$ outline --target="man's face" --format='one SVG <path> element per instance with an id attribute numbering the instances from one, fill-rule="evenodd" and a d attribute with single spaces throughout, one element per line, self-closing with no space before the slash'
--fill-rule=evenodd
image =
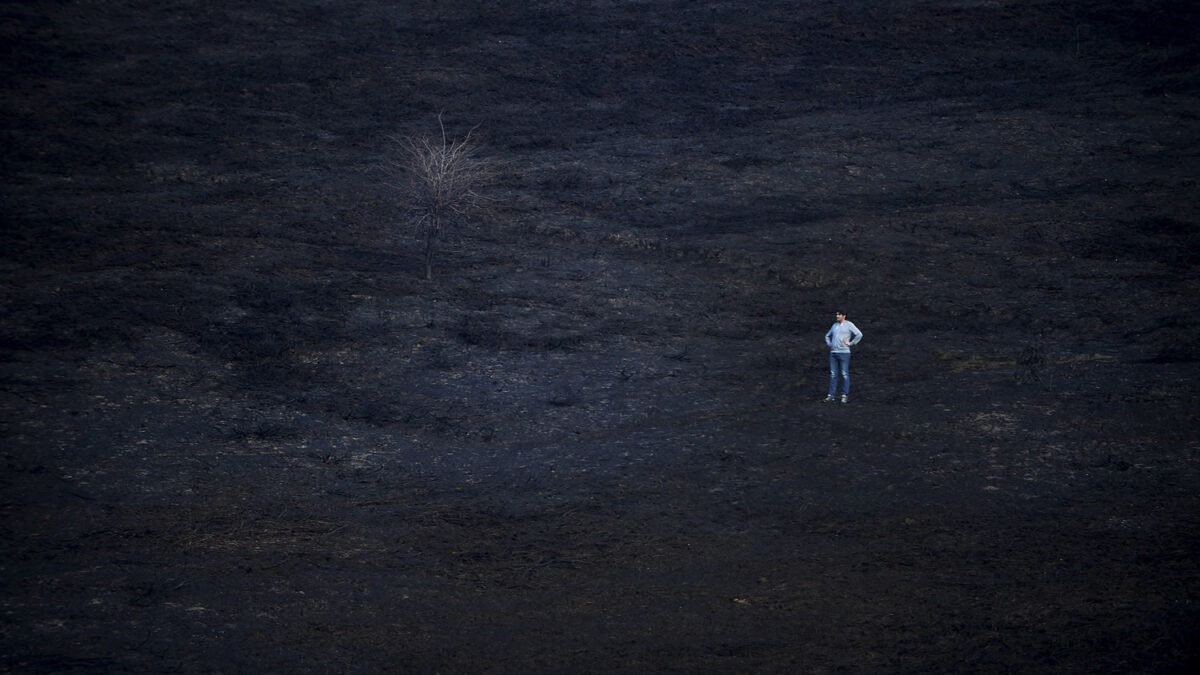
<path id="1" fill-rule="evenodd" d="M 840 323 L 845 321 L 846 319 L 846 315 L 842 313 L 838 313 L 834 316 L 836 316 L 836 321 Z"/>

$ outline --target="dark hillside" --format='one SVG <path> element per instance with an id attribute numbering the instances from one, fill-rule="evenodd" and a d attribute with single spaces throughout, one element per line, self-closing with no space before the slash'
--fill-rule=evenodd
<path id="1" fill-rule="evenodd" d="M 1 671 L 14 673 L 215 672 L 800 672 L 1161 673 L 1193 670 L 1200 617 L 1200 395 L 1200 198 L 1200 15 L 1193 3 L 960 0 L 763 2 L 606 0 L 74 2 L 1 2 L 3 117 L 0 343 Z M 436 132 L 439 112 L 454 137 L 473 131 L 501 167 L 492 213 L 454 229 L 425 282 L 420 243 L 400 223 L 404 205 L 382 181 L 389 136 Z M 823 336 L 839 307 L 866 333 L 854 356 L 852 402 L 823 405 L 828 369 Z"/>

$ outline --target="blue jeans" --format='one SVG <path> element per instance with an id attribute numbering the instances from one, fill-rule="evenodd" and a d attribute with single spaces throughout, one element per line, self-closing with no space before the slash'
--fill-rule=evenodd
<path id="1" fill-rule="evenodd" d="M 839 370 L 843 381 L 843 395 L 848 396 L 851 384 L 849 369 L 851 353 L 847 352 L 830 352 L 829 365 L 830 363 L 830 373 L 829 396 L 834 396 L 837 391 L 838 378 Z"/>

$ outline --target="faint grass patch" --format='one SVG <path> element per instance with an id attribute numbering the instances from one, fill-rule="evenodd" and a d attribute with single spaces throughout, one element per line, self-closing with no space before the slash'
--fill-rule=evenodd
<path id="1" fill-rule="evenodd" d="M 1033 358 L 1025 352 L 1018 356 L 994 353 L 970 353 L 939 351 L 937 355 L 938 360 L 948 366 L 951 372 L 958 374 L 970 372 L 991 371 L 1016 368 L 1018 366 L 1032 367 L 1050 365 L 1078 365 L 1086 363 L 1111 361 L 1114 357 L 1103 354 L 1081 354 L 1055 358 L 1040 356 Z"/>
<path id="2" fill-rule="evenodd" d="M 1012 434 L 1017 428 L 1017 420 L 1012 414 L 999 412 L 977 412 L 968 416 L 965 422 L 968 427 L 983 433 L 995 436 Z"/>

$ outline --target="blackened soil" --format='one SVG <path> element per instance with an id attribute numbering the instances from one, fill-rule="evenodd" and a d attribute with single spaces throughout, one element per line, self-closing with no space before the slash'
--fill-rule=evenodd
<path id="1" fill-rule="evenodd" d="M 737 672 L 1153 673 L 1189 671 L 1200 620 L 1200 410 L 1198 24 L 1195 3 L 1169 0 L 955 0 L 384 2 L 362 0 L 3 2 L 3 304 L 0 317 L 1 670 L 14 673 Z M 419 249 L 378 169 L 392 135 L 436 132 L 439 112 L 453 137 L 473 129 L 502 168 L 491 213 L 454 229 L 425 283 Z M 851 404 L 821 404 L 828 377 L 822 336 L 841 306 L 867 335 L 854 358 Z"/>

